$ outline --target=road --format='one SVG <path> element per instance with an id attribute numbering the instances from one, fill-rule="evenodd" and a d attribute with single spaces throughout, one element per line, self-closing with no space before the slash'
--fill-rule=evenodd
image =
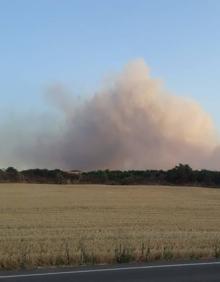
<path id="1" fill-rule="evenodd" d="M 208 261 L 206 262 L 201 262 L 165 263 L 133 265 L 104 266 L 94 267 L 69 268 L 55 269 L 50 269 L 48 270 L 44 269 L 32 271 L 6 272 L 0 272 L 0 282 L 6 281 L 7 282 L 37 282 L 41 281 L 50 282 L 90 282 L 144 282 L 194 282 L 220 282 L 220 261 Z"/>

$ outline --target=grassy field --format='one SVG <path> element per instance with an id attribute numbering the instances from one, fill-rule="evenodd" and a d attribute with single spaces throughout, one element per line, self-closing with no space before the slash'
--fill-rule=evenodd
<path id="1" fill-rule="evenodd" d="M 148 261 L 158 259 L 199 258 L 220 257 L 220 189 L 149 186 L 140 186 L 66 185 L 0 184 L 0 267 L 6 269 L 22 267 L 30 267 L 52 265 L 63 265 L 93 263 L 107 263 L 137 261 Z"/>

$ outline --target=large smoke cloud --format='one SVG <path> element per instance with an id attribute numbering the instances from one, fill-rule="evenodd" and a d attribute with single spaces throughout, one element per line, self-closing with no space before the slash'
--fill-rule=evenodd
<path id="1" fill-rule="evenodd" d="M 10 140 L 17 140 L 10 143 L 10 153 L 8 145 L 1 144 L 2 161 L 9 162 L 21 167 L 35 166 L 42 167 L 56 167 L 68 169 L 134 169 L 157 168 L 169 168 L 179 163 L 187 163 L 197 168 L 214 168 L 219 166 L 214 153 L 218 151 L 219 140 L 211 118 L 195 101 L 170 94 L 163 87 L 161 82 L 150 77 L 148 68 L 142 60 L 138 60 L 126 66 L 123 72 L 110 83 L 93 96 L 80 104 L 64 93 L 60 87 L 50 88 L 48 96 L 64 115 L 64 119 L 54 120 L 39 124 L 38 129 L 33 130 L 36 126 L 36 121 L 32 120 L 32 124 L 27 135 L 26 129 L 19 126 L 19 135 L 13 136 L 14 130 L 6 136 L 12 135 Z"/>

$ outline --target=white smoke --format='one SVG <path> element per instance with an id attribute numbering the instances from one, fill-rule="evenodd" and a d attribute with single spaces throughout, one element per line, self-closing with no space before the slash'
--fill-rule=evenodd
<path id="1" fill-rule="evenodd" d="M 59 126 L 59 130 L 51 132 L 44 124 L 41 129 L 32 134 L 31 138 L 26 133 L 24 138 L 17 139 L 17 143 L 13 143 L 13 155 L 8 154 L 7 159 L 12 164 L 15 159 L 18 166 L 55 167 L 68 169 L 72 168 L 83 169 L 128 169 L 169 168 L 179 163 L 187 163 L 196 168 L 214 168 L 218 165 L 213 156 L 218 148 L 219 140 L 211 118 L 195 101 L 178 96 L 172 95 L 165 90 L 161 82 L 150 77 L 149 69 L 141 59 L 127 65 L 122 73 L 108 86 L 103 87 L 99 92 L 83 103 L 79 104 L 65 95 L 60 87 L 50 88 L 50 96 L 58 108 L 63 111 L 65 118 Z M 3 151 L 8 149 L 6 143 Z M 25 132 L 26 128 L 19 128 Z M 0 144 L 3 149 L 5 144 Z"/>

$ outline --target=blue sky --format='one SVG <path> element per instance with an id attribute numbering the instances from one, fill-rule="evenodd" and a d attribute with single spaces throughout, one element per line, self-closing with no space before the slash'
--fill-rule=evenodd
<path id="1" fill-rule="evenodd" d="M 163 79 L 167 88 L 179 95 L 183 95 L 195 98 L 213 117 L 220 130 L 219 98 L 220 88 L 220 1 L 216 0 L 160 0 L 111 0 L 107 1 L 99 0 L 39 0 L 35 1 L 23 0 L 0 0 L 0 7 L 0 116 L 10 111 L 30 111 L 34 108 L 40 111 L 46 110 L 42 95 L 48 85 L 59 82 L 74 90 L 76 95 L 85 95 L 96 89 L 106 74 L 120 70 L 125 64 L 136 58 L 144 58 L 151 69 L 152 75 Z"/>

